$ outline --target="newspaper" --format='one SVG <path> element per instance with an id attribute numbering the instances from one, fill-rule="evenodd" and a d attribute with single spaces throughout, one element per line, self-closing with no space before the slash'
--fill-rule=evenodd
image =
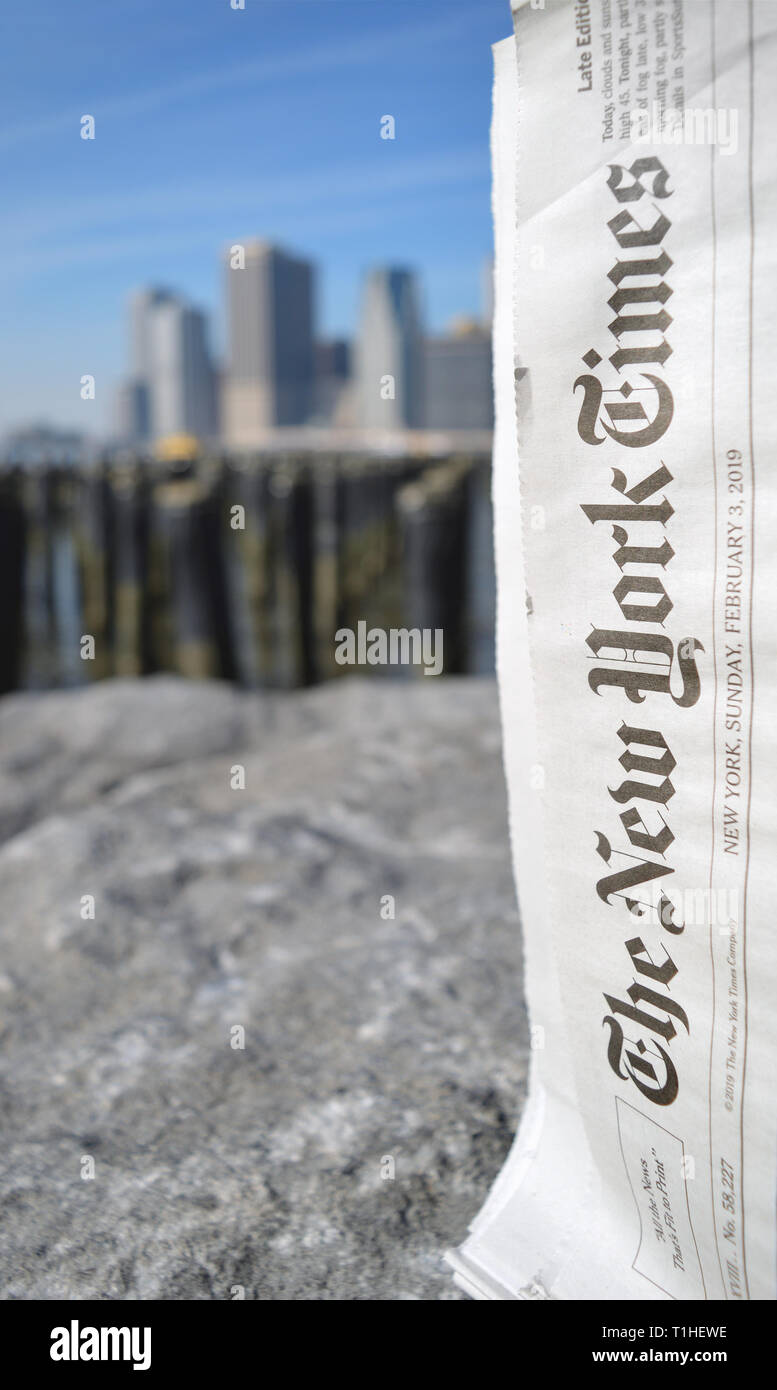
<path id="1" fill-rule="evenodd" d="M 772 145 L 777 99 L 777 6 L 768 0 L 533 0 L 515 6 L 515 36 L 496 46 L 492 142 L 496 255 L 494 490 L 498 579 L 498 662 L 514 863 L 521 912 L 532 1043 L 529 1097 L 512 1152 L 464 1246 L 449 1256 L 461 1287 L 482 1298 L 761 1300 L 776 1297 L 777 1116 L 774 1098 L 777 1014 L 775 723 L 777 568 L 775 443 L 771 398 L 777 213 Z"/>

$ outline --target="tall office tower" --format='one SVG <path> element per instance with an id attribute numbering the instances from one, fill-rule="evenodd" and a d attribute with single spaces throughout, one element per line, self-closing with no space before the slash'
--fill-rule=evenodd
<path id="1" fill-rule="evenodd" d="M 342 339 L 316 342 L 315 347 L 315 406 L 314 423 L 325 426 L 342 424 L 350 402 L 351 360 L 350 344 Z"/>
<path id="2" fill-rule="evenodd" d="M 447 335 L 427 339 L 424 346 L 425 365 L 424 369 L 425 397 L 424 423 L 426 428 L 440 430 L 489 430 L 493 428 L 492 354 L 490 332 L 472 320 L 461 320 L 453 324 Z"/>
<path id="3" fill-rule="evenodd" d="M 423 346 L 420 311 L 415 276 L 408 270 L 393 268 L 375 268 L 368 274 L 364 288 L 360 329 L 356 355 L 357 370 L 359 423 L 367 428 L 402 429 L 423 424 Z"/>
<path id="4" fill-rule="evenodd" d="M 228 312 L 229 360 L 223 391 L 226 438 L 233 444 L 250 444 L 255 436 L 266 428 L 304 424 L 313 412 L 314 378 L 313 300 L 314 269 L 310 262 L 293 257 L 270 243 L 257 241 L 244 244 L 242 258 L 235 246 L 226 252 L 226 285 Z"/>
<path id="5" fill-rule="evenodd" d="M 150 438 L 148 391 L 144 382 L 133 378 L 121 381 L 117 389 L 115 407 L 115 430 L 118 440 L 124 444 L 143 444 Z"/>
<path id="6" fill-rule="evenodd" d="M 132 297 L 130 305 L 130 339 L 132 377 L 124 396 L 125 430 L 135 442 L 146 442 L 174 433 L 191 433 L 202 439 L 211 439 L 217 432 L 215 379 L 207 341 L 206 316 L 169 291 L 153 288 L 140 291 Z"/>
<path id="7" fill-rule="evenodd" d="M 137 443 L 148 443 L 155 434 L 151 418 L 152 372 L 151 362 L 153 321 L 155 310 L 163 304 L 174 302 L 174 297 L 170 291 L 155 286 L 136 291 L 129 300 L 130 379 L 126 384 L 121 401 L 122 409 L 121 436 Z"/>
<path id="8" fill-rule="evenodd" d="M 176 433 L 190 433 L 202 439 L 212 438 L 216 431 L 213 369 L 207 348 L 206 321 L 203 313 L 180 302 L 168 301 L 155 307 L 151 322 L 149 362 L 151 375 L 150 397 L 152 434 L 155 438 Z"/>

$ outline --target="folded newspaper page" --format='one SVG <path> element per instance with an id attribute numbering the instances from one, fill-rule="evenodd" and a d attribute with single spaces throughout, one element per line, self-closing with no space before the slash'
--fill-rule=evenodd
<path id="1" fill-rule="evenodd" d="M 771 145 L 777 114 L 777 4 L 732 0 L 533 0 L 515 6 L 515 36 L 496 46 L 492 141 L 496 258 L 494 491 L 499 594 L 498 661 L 514 862 L 521 913 L 533 1050 L 529 1097 L 512 1153 L 462 1248 L 450 1256 L 460 1286 L 479 1298 L 762 1300 L 776 1297 L 777 1120 L 773 1079 L 777 1057 L 776 829 L 777 481 L 772 403 L 777 235 L 777 192 Z"/>

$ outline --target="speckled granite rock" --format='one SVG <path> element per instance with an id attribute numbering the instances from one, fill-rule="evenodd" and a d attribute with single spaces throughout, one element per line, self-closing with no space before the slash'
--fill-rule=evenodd
<path id="1" fill-rule="evenodd" d="M 0 703 L 1 928 L 0 1166 L 0 1294 L 3 1298 L 230 1299 L 238 1285 L 253 1299 L 457 1299 L 441 1253 L 463 1237 L 509 1147 L 525 1085 L 528 1032 L 521 998 L 519 933 L 510 872 L 495 686 L 489 681 L 345 682 L 285 697 L 258 697 L 222 686 L 158 680 L 110 683 L 81 692 L 7 698 Z M 245 765 L 246 789 L 230 788 L 230 767 Z M 95 896 L 95 920 L 80 916 L 83 895 Z M 394 1158 L 395 1179 L 381 1180 L 381 1159 Z M 395 918 L 381 917 L 381 899 L 395 898 Z M 86 1157 L 94 1159 L 94 1179 L 81 1178 Z"/>

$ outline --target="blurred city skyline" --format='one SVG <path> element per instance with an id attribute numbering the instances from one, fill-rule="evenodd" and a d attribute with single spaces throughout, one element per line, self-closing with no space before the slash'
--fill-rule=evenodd
<path id="1" fill-rule="evenodd" d="M 483 317 L 482 267 L 492 245 L 487 156 L 491 80 L 489 47 L 510 29 L 507 0 L 430 0 L 421 13 L 411 4 L 328 0 L 246 0 L 245 11 L 233 11 L 228 0 L 171 0 L 167 5 L 87 3 L 80 8 L 77 56 L 64 71 L 58 55 L 72 15 L 47 0 L 22 16 L 0 61 L 6 119 L 0 125 L 0 152 L 6 187 L 5 213 L 0 219 L 0 266 L 7 321 L 0 359 L 3 383 L 0 433 L 42 422 L 106 437 L 114 428 L 116 393 L 127 374 L 126 306 L 130 291 L 162 284 L 209 316 L 211 353 L 221 362 L 227 357 L 227 325 L 222 306 L 224 250 L 260 236 L 313 261 L 316 268 L 315 318 L 317 339 L 355 339 L 366 275 L 372 266 L 407 266 L 417 273 L 425 330 L 438 335 L 456 316 Z M 96 376 L 95 401 L 81 401 L 79 383 L 86 372 Z M 81 117 L 94 116 L 95 140 L 81 140 Z M 381 117 L 396 121 L 395 140 L 381 139 Z"/>
<path id="2" fill-rule="evenodd" d="M 107 439 L 110 443 L 149 450 L 176 436 L 193 436 L 203 444 L 242 449 L 267 445 L 269 432 L 290 427 L 308 427 L 367 439 L 408 430 L 490 431 L 494 420 L 491 369 L 491 261 L 483 266 L 481 313 L 474 317 L 458 316 L 443 334 L 429 334 L 424 323 L 418 277 L 408 267 L 371 266 L 364 279 L 358 324 L 351 338 L 322 338 L 315 317 L 317 266 L 271 242 L 256 240 L 231 245 L 223 255 L 223 298 L 228 342 L 223 359 L 212 351 L 209 315 L 170 286 L 139 286 L 127 300 L 127 365 L 117 393 L 115 417 Z M 34 430 L 20 432 L 28 444 L 52 444 Z M 22 458 L 20 434 L 10 433 L 11 457 Z"/>

